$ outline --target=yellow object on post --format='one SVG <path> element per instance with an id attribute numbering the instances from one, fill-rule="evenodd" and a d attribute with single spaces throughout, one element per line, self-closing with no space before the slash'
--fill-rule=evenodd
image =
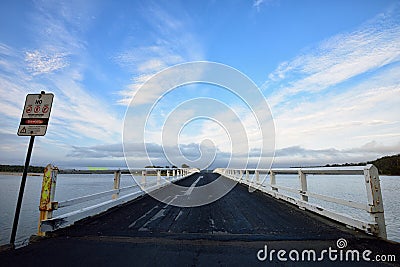
<path id="1" fill-rule="evenodd" d="M 46 232 L 42 232 L 40 227 L 41 225 L 41 221 L 46 220 L 52 218 L 52 211 L 57 209 L 57 202 L 54 202 L 56 183 L 58 171 L 58 168 L 50 164 L 48 164 L 45 169 L 44 172 L 42 183 L 40 202 L 39 208 L 40 212 L 38 231 L 38 236 L 44 236 Z"/>

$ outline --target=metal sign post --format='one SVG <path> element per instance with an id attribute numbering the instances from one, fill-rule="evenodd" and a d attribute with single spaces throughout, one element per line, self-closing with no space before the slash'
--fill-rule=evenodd
<path id="1" fill-rule="evenodd" d="M 29 165 L 34 143 L 35 136 L 44 136 L 46 132 L 53 100 L 54 96 L 53 94 L 47 94 L 43 91 L 39 94 L 27 94 L 25 104 L 20 124 L 17 134 L 20 136 L 30 136 L 30 140 L 27 153 L 18 197 L 13 224 L 10 240 L 10 244 L 12 248 L 15 248 L 15 240 L 23 197 Z"/>
<path id="2" fill-rule="evenodd" d="M 20 212 L 23 196 L 26 180 L 28 169 L 34 142 L 35 136 L 31 136 L 29 144 L 25 162 L 24 169 L 21 182 L 20 187 L 15 213 L 12 230 L 10 240 L 10 244 L 14 249 L 15 245 L 14 244 L 15 240 L 18 223 Z"/>

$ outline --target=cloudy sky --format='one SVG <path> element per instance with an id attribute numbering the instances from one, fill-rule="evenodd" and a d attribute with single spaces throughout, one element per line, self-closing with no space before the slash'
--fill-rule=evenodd
<path id="1" fill-rule="evenodd" d="M 26 94 L 44 90 L 55 95 L 47 136 L 37 137 L 31 163 L 36 166 L 51 163 L 62 167 L 125 166 L 122 139 L 126 111 L 133 97 L 147 80 L 166 67 L 192 61 L 213 61 L 231 66 L 250 78 L 259 88 L 268 103 L 275 124 L 275 153 L 274 166 L 314 165 L 372 160 L 380 156 L 400 153 L 400 1 L 379 0 L 327 1 L 261 0 L 210 1 L 5 1 L 0 2 L 0 112 L 1 116 L 0 145 L 0 164 L 23 164 L 29 138 L 16 135 Z M 240 123 L 246 128 L 249 146 L 239 147 L 249 153 L 249 163 L 256 159 L 260 138 L 254 131 L 258 128 L 239 96 L 230 94 L 216 86 L 203 84 L 179 87 L 155 105 L 144 140 L 129 143 L 129 151 L 135 151 L 135 146 L 142 142 L 146 143 L 147 155 L 138 154 L 133 160 L 135 166 L 144 167 L 143 157 L 149 156 L 154 164 L 163 165 L 189 163 L 200 155 L 199 144 L 203 144 L 202 153 L 212 148 L 216 155 L 212 168 L 225 164 L 229 158 L 231 145 L 227 140 L 235 133 L 225 131 L 219 122 Z M 163 152 L 163 143 L 159 135 L 166 118 L 179 106 L 182 110 L 174 115 L 191 115 L 194 119 L 206 105 L 182 107 L 186 102 L 199 97 L 217 99 L 223 107 L 234 107 L 240 122 L 233 122 L 226 118 L 226 108 L 213 108 L 213 119 L 204 118 L 188 122 L 179 134 L 179 147 L 188 160 L 167 161 Z M 156 94 L 150 87 L 141 92 L 150 99 Z"/>

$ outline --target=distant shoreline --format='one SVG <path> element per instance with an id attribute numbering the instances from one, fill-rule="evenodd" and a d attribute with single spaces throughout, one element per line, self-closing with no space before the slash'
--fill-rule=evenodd
<path id="1" fill-rule="evenodd" d="M 61 174 L 69 174 L 67 175 L 76 174 L 112 174 L 115 172 L 108 172 L 90 171 L 78 171 L 74 170 L 76 171 L 62 171 L 58 173 Z M 0 172 L 0 175 L 19 176 L 22 176 L 22 172 Z M 26 175 L 31 176 L 35 176 L 40 177 L 38 176 L 43 176 L 43 173 L 29 173 Z M 380 177 L 385 176 L 400 176 L 398 175 L 382 174 L 379 175 Z M 147 173 L 146 177 L 147 176 L 156 176 L 156 174 L 151 173 Z M 129 174 L 129 172 L 122 172 L 125 174 Z"/>
<path id="2" fill-rule="evenodd" d="M 0 172 L 0 175 L 4 175 L 17 176 L 22 176 L 23 173 L 21 172 Z M 31 176 L 41 176 L 44 174 L 40 173 L 29 173 L 26 175 Z"/>

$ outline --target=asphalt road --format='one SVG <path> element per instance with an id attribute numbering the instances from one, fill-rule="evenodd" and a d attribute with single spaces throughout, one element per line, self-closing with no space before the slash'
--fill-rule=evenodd
<path id="1" fill-rule="evenodd" d="M 19 249 L 0 253 L 0 266 L 36 266 L 46 264 L 61 266 L 226 266 L 280 265 L 328 266 L 367 265 L 400 266 L 400 244 L 377 239 L 366 234 L 354 231 L 331 221 L 301 210 L 289 204 L 272 198 L 258 191 L 250 193 L 244 185 L 236 185 L 228 194 L 216 201 L 205 206 L 184 208 L 168 205 L 168 187 L 161 189 L 159 194 L 166 197 L 166 202 L 161 202 L 149 196 L 145 196 L 132 202 L 113 209 L 101 215 L 81 221 L 72 226 L 55 232 L 52 237 L 41 240 Z M 220 175 L 209 173 L 199 173 L 176 183 L 186 188 L 177 197 L 190 197 L 194 187 L 202 186 L 216 180 Z M 388 263 L 379 263 L 374 260 L 376 255 L 395 256 L 397 261 Z M 359 261 L 346 260 L 346 249 L 360 251 Z M 299 261 L 294 261 L 288 257 L 290 250 L 299 250 Z M 316 254 L 316 260 L 309 258 L 307 252 L 303 261 L 301 253 L 312 249 Z M 336 241 L 341 238 L 346 239 L 347 245 L 344 249 L 338 249 Z M 287 262 L 277 257 L 277 250 L 285 250 Z M 364 250 L 372 250 L 367 258 L 370 262 L 364 260 L 361 256 Z M 231 181 L 222 177 L 228 186 Z M 336 250 L 332 255 L 328 255 L 330 250 Z M 266 253 L 268 258 L 262 260 Z M 337 254 L 336 260 L 331 259 Z M 323 255 L 322 250 L 328 250 Z"/>

